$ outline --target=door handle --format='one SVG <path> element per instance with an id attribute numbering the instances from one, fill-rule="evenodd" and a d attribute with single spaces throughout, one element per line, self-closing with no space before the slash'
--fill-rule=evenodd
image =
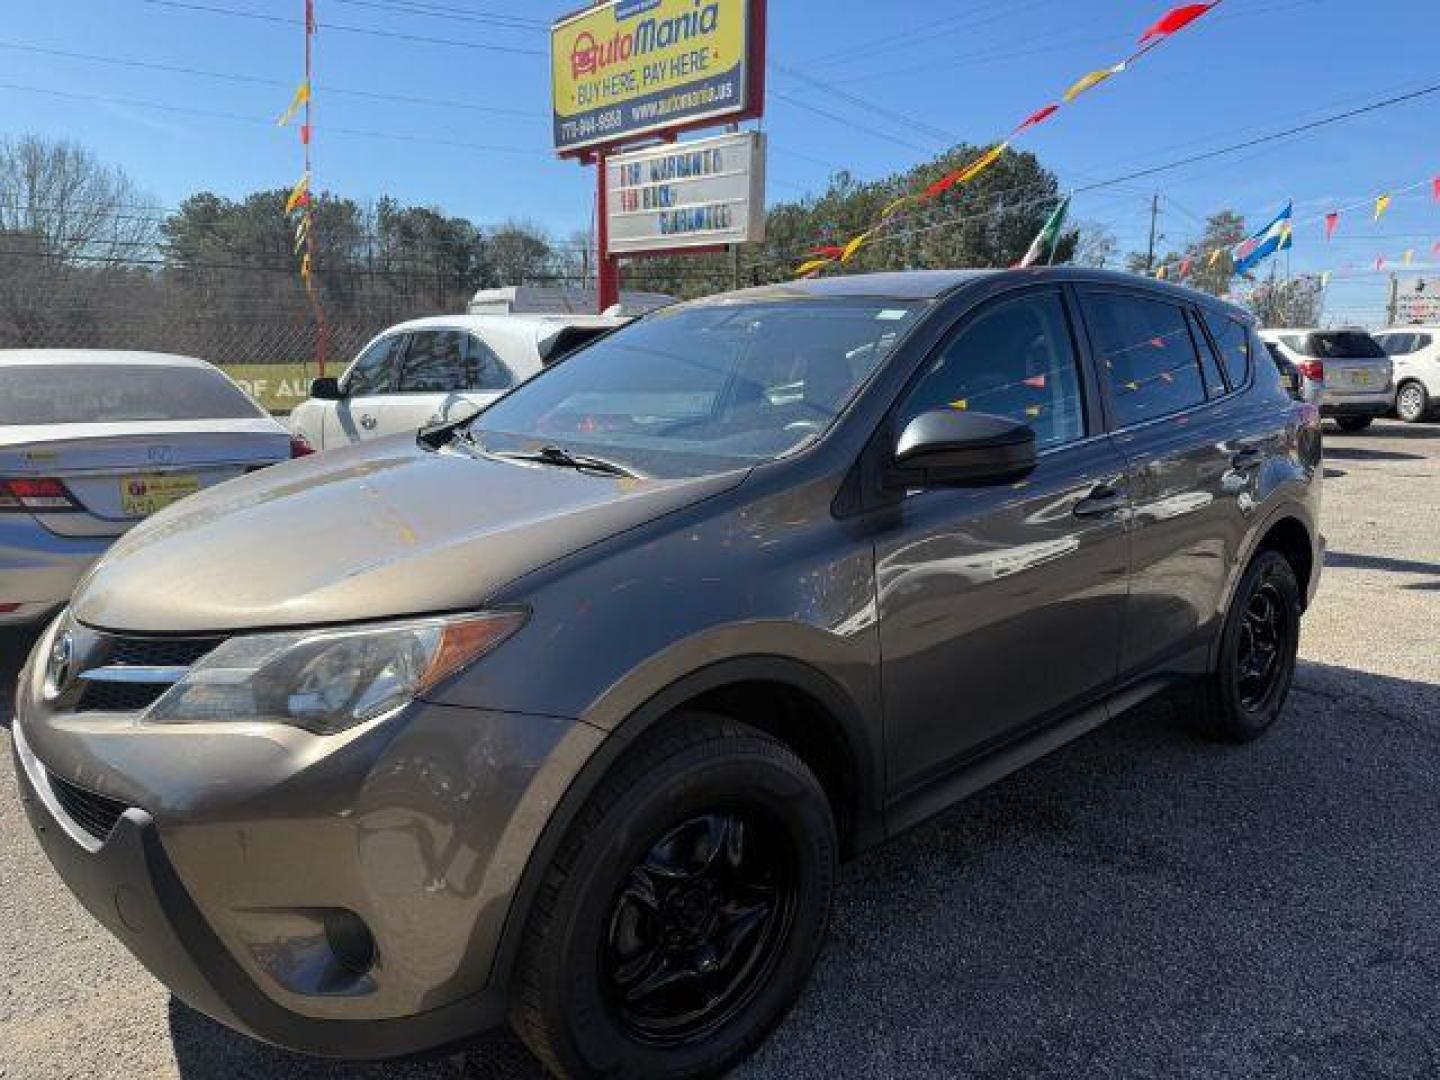
<path id="1" fill-rule="evenodd" d="M 1247 471 L 1257 469 L 1263 465 L 1266 456 L 1260 449 L 1245 449 L 1235 454 L 1231 459 L 1231 465 L 1236 470 Z"/>
<path id="2" fill-rule="evenodd" d="M 1125 507 L 1127 500 L 1125 495 L 1107 485 L 1102 484 L 1095 488 L 1073 508 L 1074 516 L 1082 518 L 1095 518 L 1108 516 L 1117 513 Z"/>
<path id="3" fill-rule="evenodd" d="M 362 414 L 360 421 L 361 426 L 368 430 L 373 430 L 376 426 L 377 422 L 375 417 L 370 414 Z"/>

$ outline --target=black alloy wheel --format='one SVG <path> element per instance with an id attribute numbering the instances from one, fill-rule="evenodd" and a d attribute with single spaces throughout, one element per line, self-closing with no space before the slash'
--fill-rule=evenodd
<path id="1" fill-rule="evenodd" d="M 1283 652 L 1284 644 L 1292 633 L 1293 612 L 1289 610 L 1277 586 L 1272 581 L 1264 581 L 1252 592 L 1241 616 L 1237 654 L 1234 669 L 1237 693 L 1241 707 L 1249 712 L 1256 712 L 1264 708 L 1277 689 L 1284 671 Z"/>
<path id="2" fill-rule="evenodd" d="M 782 1020 L 803 988 L 823 943 L 837 870 L 839 841 L 830 800 L 815 774 L 792 749 L 766 733 L 732 719 L 703 712 L 681 712 L 660 721 L 660 729 L 637 737 L 609 769 L 570 823 L 545 872 L 529 917 L 510 992 L 510 1023 L 550 1072 L 567 1080 L 683 1080 L 724 1075 L 756 1048 Z"/>
<path id="3" fill-rule="evenodd" d="M 1284 707 L 1295 675 L 1303 604 L 1301 589 L 1291 562 L 1277 550 L 1264 549 L 1255 556 L 1236 587 L 1218 645 L 1210 674 L 1200 682 L 1197 719 L 1208 734 L 1227 741 L 1244 742 L 1258 737 L 1274 725 Z"/>
<path id="4" fill-rule="evenodd" d="M 772 969 L 786 938 L 796 901 L 794 854 L 780 827 L 760 812 L 745 810 L 718 811 L 687 820 L 661 836 L 633 868 L 615 901 L 600 962 L 612 1005 L 625 1028 L 638 1038 L 660 1044 L 680 1043 L 703 1037 L 742 1010 Z"/>

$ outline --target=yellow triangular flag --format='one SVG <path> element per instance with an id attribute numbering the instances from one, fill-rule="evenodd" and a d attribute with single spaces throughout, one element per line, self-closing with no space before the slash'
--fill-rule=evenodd
<path id="1" fill-rule="evenodd" d="M 1414 249 L 1409 249 L 1404 252 L 1403 259 L 1404 264 L 1408 266 L 1413 263 L 1414 255 Z"/>
<path id="2" fill-rule="evenodd" d="M 849 241 L 846 245 L 842 254 L 841 259 L 842 264 L 848 263 L 859 250 L 870 238 L 874 231 L 873 229 L 860 234 Z"/>
<path id="3" fill-rule="evenodd" d="M 277 121 L 277 126 L 286 126 L 297 114 L 304 105 L 310 100 L 311 92 L 310 84 L 308 80 L 301 83 L 297 88 L 290 104 L 286 110 Z"/>
<path id="4" fill-rule="evenodd" d="M 950 403 L 950 408 L 960 411 L 964 411 L 968 410 L 968 399 L 959 399 Z"/>
<path id="5" fill-rule="evenodd" d="M 1155 275 L 1156 279 L 1164 280 L 1168 277 L 1168 266 L 1162 265 L 1156 270 Z"/>
<path id="6" fill-rule="evenodd" d="M 1008 147 L 1008 143 L 1003 142 L 988 150 L 979 158 L 968 166 L 960 173 L 956 184 L 966 184 L 996 162 Z"/>
<path id="7" fill-rule="evenodd" d="M 1072 102 L 1082 94 L 1126 69 L 1123 62 L 1110 68 L 1095 70 L 1085 75 L 1075 82 L 1064 94 L 1064 99 L 1067 103 Z"/>
<path id="8" fill-rule="evenodd" d="M 1392 201 L 1392 196 L 1385 194 L 1378 197 L 1376 201 L 1374 215 L 1374 220 L 1378 221 L 1388 210 Z"/>
<path id="9" fill-rule="evenodd" d="M 308 237 L 311 226 L 311 220 L 308 215 L 301 218 L 296 228 L 294 250 L 297 255 Z"/>
<path id="10" fill-rule="evenodd" d="M 1225 253 L 1225 248 L 1217 248 L 1210 253 L 1208 260 L 1208 266 L 1212 268 L 1216 265 L 1221 257 Z"/>
<path id="11" fill-rule="evenodd" d="M 303 257 L 301 264 L 300 272 L 302 279 L 308 282 L 312 274 L 312 262 L 310 253 L 306 253 Z"/>
<path id="12" fill-rule="evenodd" d="M 915 196 L 911 195 L 907 195 L 893 201 L 883 209 L 880 216 L 882 220 L 888 219 L 889 217 L 910 204 L 915 200 Z"/>
<path id="13" fill-rule="evenodd" d="M 796 277 L 804 277 L 819 270 L 828 265 L 833 260 L 826 258 L 820 258 L 808 261 L 799 266 L 795 271 Z"/>
<path id="14" fill-rule="evenodd" d="M 309 189 L 310 175 L 307 171 L 294 186 L 285 204 L 285 214 L 291 213 L 304 202 L 308 194 Z"/>

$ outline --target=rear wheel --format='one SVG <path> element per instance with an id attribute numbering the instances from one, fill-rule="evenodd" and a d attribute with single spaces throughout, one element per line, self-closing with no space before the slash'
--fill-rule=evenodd
<path id="1" fill-rule="evenodd" d="M 1374 421 L 1372 417 L 1344 416 L 1336 418 L 1336 422 L 1341 431 L 1348 433 L 1356 433 L 1368 429 Z"/>
<path id="2" fill-rule="evenodd" d="M 1430 408 L 1430 401 L 1425 387 L 1421 382 L 1411 380 L 1403 383 L 1397 394 L 1396 405 L 1396 413 L 1401 420 L 1407 423 L 1419 423 L 1427 418 Z"/>
<path id="3" fill-rule="evenodd" d="M 691 1077 L 719 1075 L 748 1055 L 785 1016 L 807 979 L 825 933 L 836 869 L 837 841 L 828 801 L 814 774 L 789 748 L 755 729 L 705 713 L 676 717 L 667 733 L 645 745 L 600 785 L 576 821 L 547 874 L 530 919 L 512 994 L 511 1023 L 530 1048 L 560 1077 Z"/>
<path id="4" fill-rule="evenodd" d="M 1260 736 L 1275 723 L 1287 699 L 1295 671 L 1301 616 L 1300 590 L 1293 567 L 1283 555 L 1273 550 L 1264 550 L 1249 565 L 1232 600 L 1221 637 L 1216 664 L 1201 688 L 1200 719 L 1211 736 L 1242 743 Z"/>

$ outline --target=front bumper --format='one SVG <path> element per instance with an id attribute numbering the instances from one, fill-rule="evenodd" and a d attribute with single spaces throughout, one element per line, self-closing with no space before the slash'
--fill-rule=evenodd
<path id="1" fill-rule="evenodd" d="M 270 732 L 157 730 L 126 716 L 46 716 L 29 671 L 22 679 L 12 734 L 16 769 L 29 820 L 53 865 L 83 905 L 184 1002 L 229 1026 L 291 1050 L 346 1059 L 385 1059 L 443 1046 L 502 1022 L 505 993 L 494 964 L 521 874 L 549 811 L 602 735 L 572 722 L 418 704 L 351 739 Z M 336 910 L 359 918 L 373 936 L 377 960 L 364 972 L 348 969 L 327 936 L 324 918 Z M 127 806 L 106 836 L 95 836 L 57 793 L 81 789 Z"/>

